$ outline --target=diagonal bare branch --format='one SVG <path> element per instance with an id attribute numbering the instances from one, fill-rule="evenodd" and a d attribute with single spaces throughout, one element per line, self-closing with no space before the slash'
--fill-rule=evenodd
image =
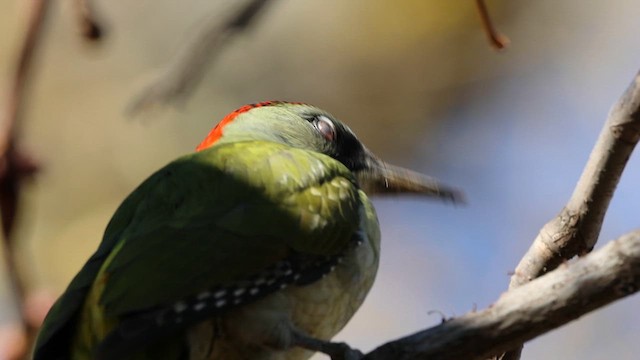
<path id="1" fill-rule="evenodd" d="M 554 269 L 564 261 L 591 251 L 597 240 L 609 204 L 627 162 L 640 137 L 640 73 L 638 73 L 623 95 L 613 107 L 594 147 L 587 163 L 570 199 L 559 215 L 546 224 L 540 231 L 533 243 L 518 265 L 511 279 L 509 288 L 513 289 Z M 521 346 L 505 354 L 503 360 L 516 360 L 520 358 Z"/>
<path id="2" fill-rule="evenodd" d="M 364 360 L 433 360 L 484 359 L 552 330 L 610 303 L 630 295 L 640 290 L 640 229 L 611 242 L 601 249 L 580 259 L 574 263 L 563 266 L 544 276 L 503 294 L 493 306 L 479 312 L 473 312 L 428 329 L 381 346 L 365 356 Z"/>

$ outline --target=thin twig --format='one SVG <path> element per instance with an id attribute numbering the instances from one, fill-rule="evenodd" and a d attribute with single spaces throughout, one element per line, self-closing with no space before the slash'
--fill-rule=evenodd
<path id="1" fill-rule="evenodd" d="M 216 55 L 220 54 L 224 47 L 234 35 L 246 29 L 257 20 L 257 15 L 265 9 L 270 0 L 250 0 L 229 18 L 226 22 L 213 24 L 209 26 L 181 51 L 174 63 L 163 76 L 143 90 L 132 102 L 128 107 L 127 112 L 133 115 L 159 104 L 182 104 L 194 90 L 202 79 L 207 66 Z"/>
<path id="2" fill-rule="evenodd" d="M 39 42 L 42 28 L 50 2 L 45 0 L 35 0 L 30 2 L 28 7 L 29 15 L 27 30 L 17 61 L 16 68 L 10 81 L 9 96 L 5 105 L 4 116 L 0 125 L 0 154 L 5 154 L 9 148 L 14 135 L 14 128 L 19 118 L 21 106 L 23 102 L 24 92 L 35 51 Z"/>
<path id="3" fill-rule="evenodd" d="M 507 47 L 511 43 L 508 37 L 498 32 L 493 24 L 492 20 L 487 7 L 484 0 L 476 0 L 476 2 L 482 25 L 484 31 L 487 36 L 490 43 L 495 49 L 501 50 Z"/>
<path id="4" fill-rule="evenodd" d="M 26 297 L 25 280 L 19 272 L 15 255 L 13 232 L 22 182 L 25 178 L 34 174 L 37 169 L 37 165 L 30 156 L 20 151 L 17 144 L 17 140 L 22 108 L 35 53 L 40 43 L 42 31 L 51 0 L 34 0 L 29 2 L 28 9 L 29 15 L 26 35 L 17 59 L 16 67 L 10 82 L 7 101 L 3 110 L 0 132 L 0 209 L 2 213 L 3 251 L 5 264 L 10 281 L 19 303 L 21 319 L 29 338 L 34 337 L 37 325 L 30 322 L 23 308 Z"/>
<path id="5" fill-rule="evenodd" d="M 75 7 L 77 12 L 77 16 L 80 26 L 82 35 L 86 39 L 90 41 L 96 41 L 101 39 L 103 35 L 103 28 L 100 24 L 100 22 L 96 19 L 95 12 L 92 7 L 89 0 L 75 0 Z"/>
<path id="6" fill-rule="evenodd" d="M 591 251 L 595 244 L 611 199 L 627 162 L 640 137 L 640 73 L 638 73 L 628 88 L 612 109 L 596 143 L 588 161 L 570 199 L 559 215 L 546 224 L 540 231 L 533 243 L 518 265 L 511 279 L 509 288 L 513 289 L 552 270 L 565 261 L 574 257 Z M 521 350 L 514 349 L 503 356 L 504 360 L 519 360 Z"/>
<path id="7" fill-rule="evenodd" d="M 601 249 L 580 259 L 574 263 L 562 267 L 545 276 L 504 294 L 490 307 L 479 312 L 472 312 L 439 325 L 381 346 L 365 356 L 364 360 L 391 360 L 426 359 L 431 360 L 484 359 L 566 324 L 596 309 L 640 291 L 640 229 L 611 242 Z"/>

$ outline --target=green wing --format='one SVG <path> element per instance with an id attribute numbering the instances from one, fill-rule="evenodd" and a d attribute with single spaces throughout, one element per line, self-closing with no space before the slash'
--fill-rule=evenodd
<path id="1" fill-rule="evenodd" d="M 33 360 L 50 360 L 55 359 L 66 360 L 70 358 L 69 353 L 75 330 L 75 324 L 79 316 L 79 312 L 92 285 L 104 262 L 133 218 L 135 206 L 141 199 L 143 194 L 141 191 L 134 191 L 119 207 L 107 226 L 104 237 L 98 249 L 90 258 L 73 280 L 62 295 L 54 304 L 47 315 L 39 332 L 34 349 Z"/>
<path id="2" fill-rule="evenodd" d="M 64 294 L 61 303 L 67 302 L 75 310 L 65 309 L 61 318 L 68 323 L 77 314 L 87 292 L 87 282 L 92 281 L 91 294 L 99 301 L 88 313 L 102 312 L 105 318 L 122 320 L 114 325 L 116 330 L 108 338 L 109 348 L 116 348 L 119 342 L 144 342 L 190 323 L 175 314 L 183 311 L 186 301 L 208 299 L 208 305 L 220 304 L 219 292 L 230 293 L 241 288 L 246 295 L 252 282 L 260 280 L 263 284 L 255 298 L 278 289 L 279 283 L 268 284 L 267 276 L 278 276 L 290 283 L 310 281 L 328 270 L 331 261 L 343 252 L 357 231 L 360 207 L 357 187 L 351 173 L 340 163 L 324 155 L 271 143 L 244 142 L 219 146 L 178 159 L 156 173 L 141 185 L 121 206 L 108 228 L 103 243 L 94 256 L 101 265 L 98 271 L 89 262 L 71 285 L 79 295 Z M 44 339 L 45 344 L 62 329 L 69 332 L 68 325 L 49 326 Z M 217 310 L 223 310 L 232 305 L 231 298 L 224 298 L 226 303 Z M 155 333 L 150 327 L 163 323 L 164 330 Z M 81 321 L 98 321 L 84 316 Z M 140 338 L 141 328 L 145 334 Z"/>

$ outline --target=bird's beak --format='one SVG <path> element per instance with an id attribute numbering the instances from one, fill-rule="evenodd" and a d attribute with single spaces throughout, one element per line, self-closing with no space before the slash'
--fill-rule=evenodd
<path id="1" fill-rule="evenodd" d="M 409 194 L 422 195 L 439 198 L 457 203 L 464 203 L 464 196 L 462 192 L 455 188 L 442 184 L 438 180 L 404 168 L 385 163 L 368 150 L 365 150 L 364 168 L 357 173 L 358 182 L 363 190 L 370 195 L 403 194 Z"/>

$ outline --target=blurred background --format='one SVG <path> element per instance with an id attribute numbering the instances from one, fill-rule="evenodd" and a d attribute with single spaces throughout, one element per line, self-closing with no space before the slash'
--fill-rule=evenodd
<path id="1" fill-rule="evenodd" d="M 488 1 L 497 27 L 511 38 L 511 46 L 501 53 L 489 48 L 473 1 L 406 0 L 398 1 L 368 0 L 274 1 L 250 29 L 236 37 L 212 63 L 198 90 L 181 108 L 155 108 L 131 119 L 124 109 L 148 82 L 160 74 L 183 44 L 210 22 L 221 21 L 240 3 L 236 1 L 175 0 L 95 1 L 94 5 L 108 32 L 100 44 L 89 45 L 80 38 L 71 0 L 55 2 L 50 12 L 24 112 L 20 141 L 43 163 L 43 171 L 25 190 L 17 226 L 18 261 L 33 294 L 60 294 L 98 244 L 107 221 L 124 197 L 152 172 L 179 155 L 192 151 L 213 125 L 227 113 L 246 103 L 274 99 L 308 102 L 328 110 L 348 124 L 371 149 L 387 161 L 424 172 L 465 190 L 469 202 L 465 207 L 407 198 L 375 199 L 383 234 L 382 260 L 377 282 L 361 310 L 336 338 L 366 351 L 384 342 L 439 323 L 441 319 L 432 309 L 450 317 L 490 305 L 507 288 L 510 274 L 542 225 L 557 214 L 571 193 L 610 108 L 640 67 L 640 7 L 636 1 L 585 2 L 580 0 Z M 636 359 L 640 349 L 640 297 L 636 294 L 527 343 L 522 359 Z M 635 155 L 628 165 L 605 220 L 599 245 L 640 226 L 640 162 Z M 6 85 L 25 29 L 27 1 L 0 0 L 0 82 Z M 0 290 L 0 352 L 13 341 L 6 330 L 18 319 L 16 303 L 4 277 Z"/>

